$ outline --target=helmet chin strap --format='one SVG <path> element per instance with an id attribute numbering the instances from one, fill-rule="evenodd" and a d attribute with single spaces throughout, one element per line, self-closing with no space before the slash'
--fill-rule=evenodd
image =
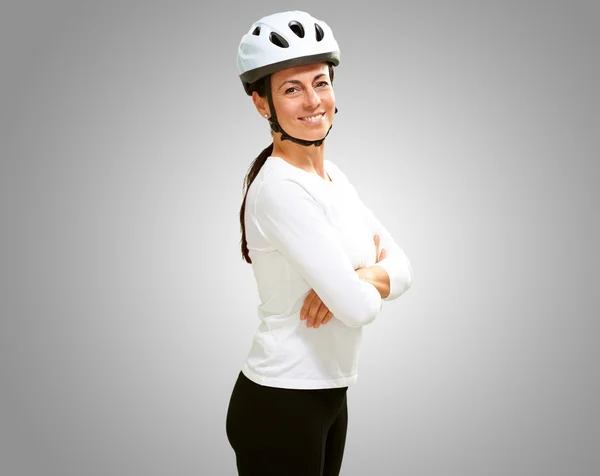
<path id="1" fill-rule="evenodd" d="M 281 133 L 281 140 L 289 140 L 291 141 L 307 147 L 313 145 L 317 147 L 321 146 L 323 142 L 329 133 L 333 125 L 331 125 L 326 134 L 322 139 L 312 141 L 296 138 L 286 133 L 278 122 L 271 94 L 271 79 L 270 76 L 268 80 L 267 97 L 271 113 L 271 117 L 268 118 L 272 130 L 276 133 Z M 336 106 L 335 113 L 337 114 L 338 110 Z"/>

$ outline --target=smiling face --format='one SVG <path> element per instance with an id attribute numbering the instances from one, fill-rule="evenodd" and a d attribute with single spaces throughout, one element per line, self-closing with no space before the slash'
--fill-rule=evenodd
<path id="1" fill-rule="evenodd" d="M 329 66 L 325 63 L 317 63 L 315 64 L 303 65 L 289 68 L 273 73 L 271 77 L 271 86 L 273 101 L 278 121 L 282 128 L 289 134 L 294 137 L 307 140 L 317 140 L 323 138 L 327 133 L 333 121 L 335 113 L 335 98 L 329 74 Z"/>

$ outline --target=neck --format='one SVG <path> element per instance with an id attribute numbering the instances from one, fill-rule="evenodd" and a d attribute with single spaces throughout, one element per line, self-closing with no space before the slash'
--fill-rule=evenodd
<path id="1" fill-rule="evenodd" d="M 280 140 L 281 134 L 274 134 L 274 143 L 272 155 L 282 158 L 291 164 L 308 172 L 317 174 L 322 178 L 328 180 L 324 168 L 324 155 L 325 141 L 318 148 L 313 145 L 306 147 L 288 140 L 284 141 Z"/>

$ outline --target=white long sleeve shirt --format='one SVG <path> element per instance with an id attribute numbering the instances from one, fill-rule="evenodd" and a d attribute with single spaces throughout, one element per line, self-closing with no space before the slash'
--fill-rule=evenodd
<path id="1" fill-rule="evenodd" d="M 343 172 L 329 160 L 324 160 L 324 168 L 331 181 L 294 166 L 280 157 L 270 156 L 248 190 L 245 212 L 246 238 L 260 300 L 258 308 L 259 325 L 254 335 L 251 348 L 242 368 L 244 375 L 257 384 L 281 388 L 312 389 L 348 386 L 356 382 L 363 326 L 372 322 L 382 308 L 382 297 L 374 286 L 358 277 L 354 269 L 376 265 L 388 272 L 390 280 L 390 293 L 383 301 L 394 300 L 408 290 L 412 282 L 412 270 L 408 258 L 370 209 L 365 206 Z M 316 328 L 308 328 L 305 320 L 300 320 L 300 310 L 312 288 L 334 316 L 329 322 Z M 375 234 L 380 235 L 380 249 L 385 248 L 387 257 L 376 263 Z"/>

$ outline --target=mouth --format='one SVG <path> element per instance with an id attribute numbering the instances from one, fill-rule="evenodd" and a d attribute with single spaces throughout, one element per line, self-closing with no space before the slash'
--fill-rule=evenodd
<path id="1" fill-rule="evenodd" d="M 297 118 L 300 120 L 307 123 L 317 123 L 321 122 L 324 117 L 325 113 L 326 112 L 322 112 L 320 113 L 319 113 L 308 116 Z"/>

